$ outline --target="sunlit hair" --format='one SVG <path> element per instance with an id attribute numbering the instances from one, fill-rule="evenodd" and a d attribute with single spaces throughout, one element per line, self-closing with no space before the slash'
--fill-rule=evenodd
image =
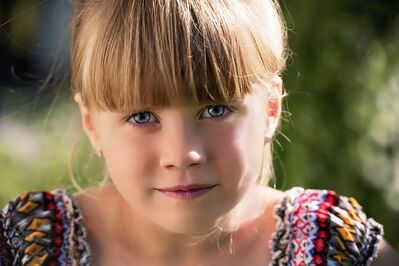
<path id="1" fill-rule="evenodd" d="M 243 98 L 246 94 L 251 93 L 254 84 L 266 84 L 275 76 L 281 74 L 285 67 L 286 55 L 285 41 L 286 33 L 280 14 L 278 4 L 272 0 L 154 0 L 150 1 L 100 0 L 82 1 L 77 1 L 72 21 L 72 84 L 74 93 L 81 93 L 83 101 L 90 109 L 106 111 L 128 112 L 143 107 L 165 107 L 179 100 L 201 103 L 206 102 L 229 103 Z M 263 174 L 258 182 L 267 183 L 271 170 L 271 145 L 265 145 Z"/>

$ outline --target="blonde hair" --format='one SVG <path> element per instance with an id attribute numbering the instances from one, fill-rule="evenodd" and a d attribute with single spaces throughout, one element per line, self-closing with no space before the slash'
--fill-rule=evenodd
<path id="1" fill-rule="evenodd" d="M 91 109 L 126 112 L 139 108 L 168 106 L 178 99 L 200 103 L 209 101 L 221 103 L 229 103 L 250 93 L 255 83 L 267 83 L 275 76 L 281 74 L 285 67 L 286 57 L 286 31 L 281 18 L 278 4 L 272 0 L 170 0 L 134 1 L 115 0 L 99 1 L 82 1 L 77 1 L 72 20 L 72 84 L 74 93 L 81 93 L 83 102 Z M 271 173 L 271 146 L 266 144 L 264 154 L 264 167 L 259 182 L 267 184 Z"/>

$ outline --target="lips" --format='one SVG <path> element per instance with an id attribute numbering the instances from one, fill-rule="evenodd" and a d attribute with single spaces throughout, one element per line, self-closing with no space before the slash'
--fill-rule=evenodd
<path id="1" fill-rule="evenodd" d="M 218 185 L 206 184 L 192 184 L 188 185 L 181 185 L 170 187 L 154 189 L 157 191 L 161 193 L 166 196 L 177 199 L 183 200 L 187 200 L 199 197 L 205 194 L 210 191 L 215 187 Z"/>

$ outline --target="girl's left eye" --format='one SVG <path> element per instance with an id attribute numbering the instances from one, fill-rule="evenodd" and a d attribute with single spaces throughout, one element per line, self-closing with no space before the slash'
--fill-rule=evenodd
<path id="1" fill-rule="evenodd" d="M 212 106 L 207 106 L 204 110 L 201 115 L 202 117 L 202 114 L 208 113 L 210 116 L 205 116 L 205 118 L 222 119 L 223 119 L 229 114 L 232 112 L 231 109 L 224 105 L 210 105 Z"/>

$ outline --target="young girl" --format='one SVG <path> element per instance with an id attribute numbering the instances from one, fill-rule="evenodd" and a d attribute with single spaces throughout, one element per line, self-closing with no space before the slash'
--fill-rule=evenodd
<path id="1" fill-rule="evenodd" d="M 381 225 L 365 216 L 361 206 L 354 199 L 338 195 L 332 191 L 295 188 L 283 193 L 266 186 L 271 175 L 271 141 L 279 122 L 283 92 L 280 75 L 285 68 L 286 50 L 286 34 L 277 4 L 271 0 L 225 0 L 203 1 L 177 0 L 125 1 L 121 0 L 89 1 L 76 1 L 72 22 L 72 82 L 75 100 L 80 108 L 82 125 L 97 155 L 103 159 L 112 182 L 105 186 L 87 189 L 72 196 L 62 189 L 49 192 L 27 192 L 10 201 L 0 214 L 0 265 L 368 265 L 376 257 L 382 238 L 383 230 Z M 380 251 L 382 260 L 389 253 Z"/>

